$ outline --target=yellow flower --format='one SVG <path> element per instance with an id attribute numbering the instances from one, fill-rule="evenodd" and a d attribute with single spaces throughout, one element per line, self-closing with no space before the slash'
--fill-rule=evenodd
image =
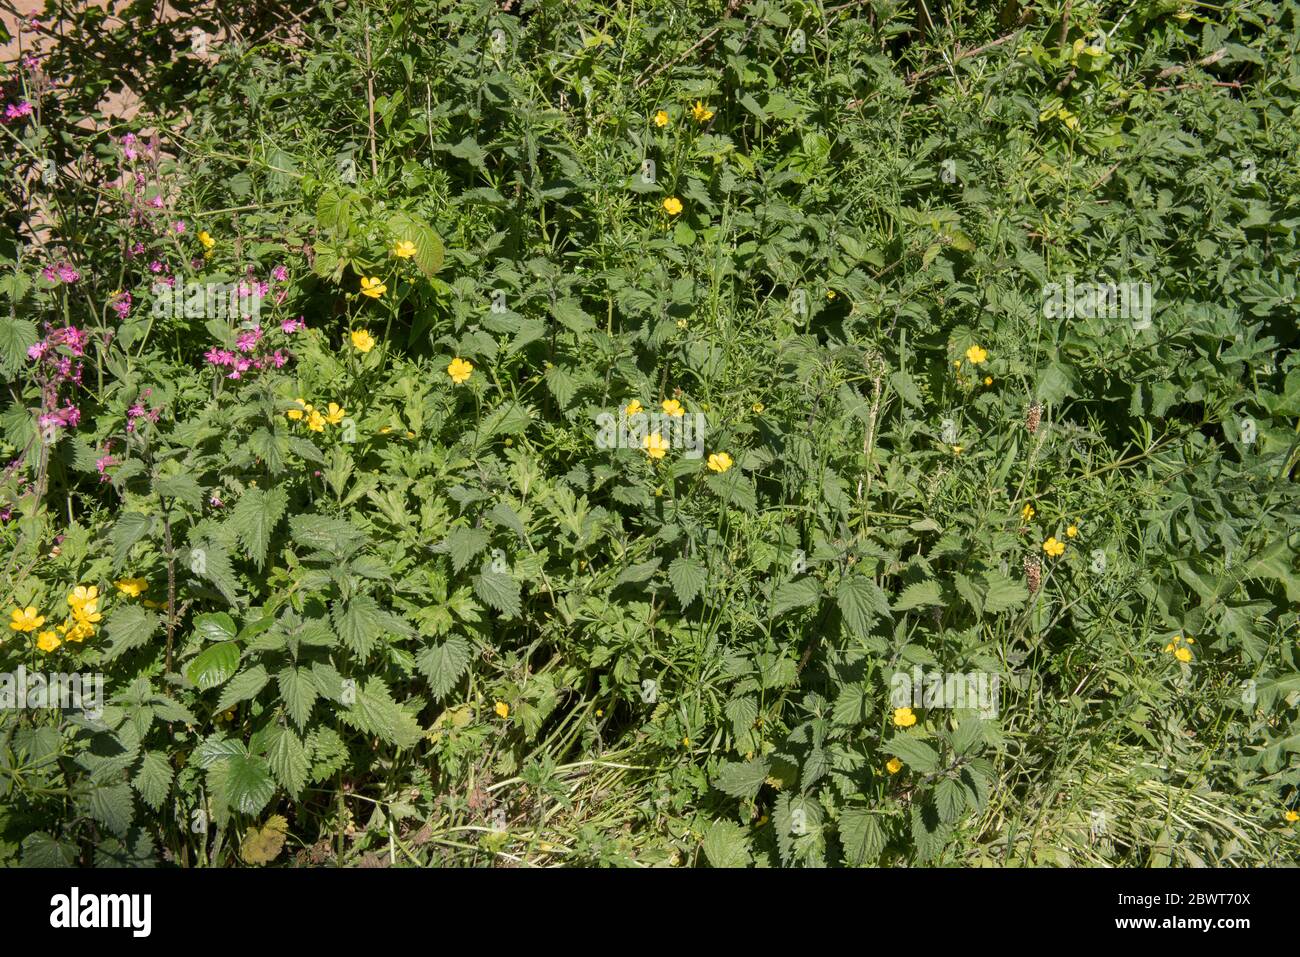
<path id="1" fill-rule="evenodd" d="M 692 115 L 697 122 L 704 123 L 713 118 L 714 112 L 706 107 L 701 101 L 697 101 L 691 111 Z"/>
<path id="2" fill-rule="evenodd" d="M 983 380 L 985 386 L 991 386 L 993 382 L 993 379 L 990 375 Z"/>
<path id="3" fill-rule="evenodd" d="M 599 718 L 604 715 L 603 709 L 596 709 L 595 716 Z"/>
<path id="4" fill-rule="evenodd" d="M 38 648 L 42 651 L 48 653 L 52 652 L 61 646 L 62 642 L 53 631 L 43 631 L 38 636 L 36 643 Z"/>
<path id="5" fill-rule="evenodd" d="M 680 402 L 674 398 L 669 400 L 665 400 L 661 403 L 664 413 L 671 417 L 678 417 L 684 415 L 684 410 Z"/>
<path id="6" fill-rule="evenodd" d="M 965 353 L 966 359 L 973 365 L 977 365 L 986 361 L 988 355 L 987 351 L 978 345 L 973 345 Z"/>
<path id="7" fill-rule="evenodd" d="M 401 240 L 396 243 L 392 251 L 396 257 L 405 259 L 413 257 L 417 251 L 415 244 L 408 240 Z"/>
<path id="8" fill-rule="evenodd" d="M 711 454 L 708 458 L 707 467 L 711 470 L 720 474 L 726 472 L 734 464 L 731 456 L 725 452 Z"/>
<path id="9" fill-rule="evenodd" d="M 640 400 L 633 398 L 635 399 L 630 400 L 624 409 L 625 415 L 629 417 L 634 415 L 639 414 L 643 411 L 643 407 L 639 401 Z"/>
<path id="10" fill-rule="evenodd" d="M 765 408 L 764 404 L 761 402 L 755 402 L 752 406 L 752 411 L 756 414 L 761 414 L 764 412 Z"/>
<path id="11" fill-rule="evenodd" d="M 643 440 L 643 449 L 650 458 L 655 460 L 662 459 L 665 455 L 669 447 L 668 443 L 658 431 L 648 434 Z"/>
<path id="12" fill-rule="evenodd" d="M 683 206 L 679 199 L 675 197 L 669 197 L 664 200 L 662 205 L 665 211 L 670 215 L 677 215 L 682 212 Z"/>
<path id="13" fill-rule="evenodd" d="M 1023 521 L 1028 521 L 1034 517 L 1035 510 L 1031 504 L 1026 504 L 1022 509 L 1021 516 Z"/>
<path id="14" fill-rule="evenodd" d="M 94 626 L 90 621 L 78 617 L 67 619 L 59 628 L 67 641 L 80 643 L 86 638 L 94 636 L 95 632 Z"/>
<path id="15" fill-rule="evenodd" d="M 325 417 L 317 410 L 313 409 L 308 412 L 307 422 L 308 428 L 315 432 L 324 432 Z"/>
<path id="16" fill-rule="evenodd" d="M 346 411 L 335 402 L 328 403 L 327 411 L 324 417 L 326 422 L 332 425 L 337 425 L 342 422 L 346 415 Z"/>
<path id="17" fill-rule="evenodd" d="M 654 117 L 654 122 L 656 126 L 661 128 L 667 125 L 670 121 L 669 114 L 663 110 L 659 110 Z"/>
<path id="18" fill-rule="evenodd" d="M 304 399 L 300 397 L 293 400 L 299 407 L 287 410 L 286 415 L 292 420 L 298 420 L 302 419 L 306 411 L 310 409 L 310 406 L 306 404 Z"/>
<path id="19" fill-rule="evenodd" d="M 686 330 L 688 327 L 688 323 L 686 319 L 679 319 L 676 323 L 677 328 L 680 330 Z"/>
<path id="20" fill-rule="evenodd" d="M 45 617 L 38 614 L 37 607 L 29 606 L 25 608 L 15 608 L 11 613 L 11 619 L 9 626 L 13 631 L 30 632 L 36 630 L 45 622 Z"/>
<path id="21" fill-rule="evenodd" d="M 131 598 L 139 597 L 143 592 L 147 590 L 148 584 L 147 580 L 142 578 L 127 578 L 115 582 L 115 587 L 123 594 Z"/>
<path id="22" fill-rule="evenodd" d="M 951 447 L 954 454 L 960 454 L 963 450 L 965 446 L 958 445 L 954 445 Z"/>
<path id="23" fill-rule="evenodd" d="M 1067 527 L 1066 533 L 1068 538 L 1073 538 L 1078 535 L 1079 531 L 1077 524 L 1072 524 Z"/>
<path id="24" fill-rule="evenodd" d="M 447 372 L 455 384 L 459 385 L 463 383 L 471 377 L 474 367 L 469 361 L 457 357 L 451 362 L 447 368 Z"/>
<path id="25" fill-rule="evenodd" d="M 99 596 L 97 586 L 79 586 L 74 587 L 74 591 L 67 596 L 67 604 L 76 611 L 86 609 L 90 612 L 95 612 Z"/>
<path id="26" fill-rule="evenodd" d="M 1186 647 L 1178 647 L 1173 653 L 1176 659 L 1184 663 L 1190 662 L 1192 658 L 1192 654 L 1190 649 Z"/>
<path id="27" fill-rule="evenodd" d="M 1300 820 L 1300 814 L 1293 810 L 1287 810 L 1284 815 L 1285 820 L 1288 822 L 1293 823 Z"/>
<path id="28" fill-rule="evenodd" d="M 1050 557 L 1059 557 L 1065 550 L 1065 544 L 1059 541 L 1054 537 L 1049 537 L 1043 544 L 1042 548 Z"/>
<path id="29" fill-rule="evenodd" d="M 371 298 L 380 298 L 386 291 L 386 286 L 378 277 L 361 277 L 360 282 L 360 290 L 362 294 Z"/>
<path id="30" fill-rule="evenodd" d="M 208 250 L 212 249 L 215 244 L 215 241 L 207 231 L 200 231 L 198 234 L 198 238 L 202 245 Z"/>
<path id="31" fill-rule="evenodd" d="M 827 291 L 826 296 L 827 300 L 834 300 L 836 297 L 836 292 L 832 289 Z"/>
<path id="32" fill-rule="evenodd" d="M 896 726 L 903 727 L 909 727 L 915 724 L 917 719 L 910 706 L 901 708 L 895 708 L 893 712 L 893 722 Z"/>
<path id="33" fill-rule="evenodd" d="M 689 737 L 685 737 L 682 740 L 683 747 L 684 746 L 689 748 L 691 743 Z"/>
<path id="34" fill-rule="evenodd" d="M 362 329 L 353 331 L 350 336 L 352 345 L 359 351 L 363 353 L 367 353 L 375 346 L 376 341 L 368 330 Z"/>
<path id="35" fill-rule="evenodd" d="M 505 702 L 497 701 L 494 707 L 494 711 L 496 715 L 503 719 L 508 718 L 510 712 L 510 708 Z"/>
<path id="36" fill-rule="evenodd" d="M 885 766 L 889 774 L 897 774 L 903 767 L 901 760 L 896 757 L 888 761 Z"/>

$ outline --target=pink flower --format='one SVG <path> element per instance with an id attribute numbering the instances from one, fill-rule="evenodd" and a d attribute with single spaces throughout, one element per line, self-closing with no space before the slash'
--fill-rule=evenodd
<path id="1" fill-rule="evenodd" d="M 306 328 L 303 318 L 301 316 L 296 319 L 283 320 L 281 324 L 282 331 L 286 334 L 293 334 Z"/>
<path id="2" fill-rule="evenodd" d="M 287 363 L 289 356 L 276 349 L 272 356 L 272 360 L 276 368 L 282 368 Z"/>
<path id="3" fill-rule="evenodd" d="M 178 235 L 183 234 L 186 230 L 186 225 L 184 221 L 175 221 L 173 224 L 173 229 Z"/>
<path id="4" fill-rule="evenodd" d="M 287 280 L 288 276 L 287 268 L 283 265 L 278 265 L 273 268 L 271 274 L 274 279 L 279 282 L 283 282 Z"/>
<path id="5" fill-rule="evenodd" d="M 149 265 L 150 271 L 156 274 L 163 272 L 163 265 L 159 260 L 154 260 Z"/>
<path id="6" fill-rule="evenodd" d="M 259 326 L 254 328 L 243 333 L 237 337 L 236 344 L 239 351 L 246 353 L 251 352 L 256 347 L 262 336 L 262 332 Z"/>
<path id="7" fill-rule="evenodd" d="M 209 502 L 211 506 L 218 508 L 222 507 L 223 503 L 219 495 L 214 493 L 210 498 Z"/>
<path id="8" fill-rule="evenodd" d="M 110 454 L 106 454 L 96 460 L 96 467 L 98 472 L 101 477 L 101 482 L 109 481 L 109 477 L 105 470 L 109 467 L 118 464 L 115 458 Z"/>
<path id="9" fill-rule="evenodd" d="M 23 101 L 17 104 L 10 104 L 6 105 L 3 116 L 6 122 L 18 119 L 30 115 L 32 111 L 32 106 L 28 101 Z"/>
<path id="10" fill-rule="evenodd" d="M 45 341 L 39 341 L 27 350 L 27 357 L 32 360 L 39 360 L 48 348 L 48 343 Z"/>
<path id="11" fill-rule="evenodd" d="M 164 207 L 164 202 L 161 196 L 157 195 L 150 200 L 148 204 L 153 208 L 160 209 Z"/>

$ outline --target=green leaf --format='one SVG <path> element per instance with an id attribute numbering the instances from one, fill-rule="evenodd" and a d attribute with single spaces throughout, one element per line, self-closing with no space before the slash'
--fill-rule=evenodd
<path id="1" fill-rule="evenodd" d="M 715 868 L 742 868 L 751 865 L 750 841 L 744 829 L 734 821 L 726 820 L 715 820 L 709 826 L 703 841 L 703 851 L 711 866 Z"/>
<path id="2" fill-rule="evenodd" d="M 472 657 L 472 648 L 466 640 L 458 636 L 451 636 L 441 643 L 428 645 L 416 656 L 415 663 L 417 669 L 427 678 L 432 695 L 439 700 L 446 696 L 455 686 L 468 667 Z"/>
<path id="3" fill-rule="evenodd" d="M 152 514 L 125 513 L 120 516 L 109 534 L 109 539 L 113 549 L 113 566 L 115 571 L 120 571 L 127 561 L 132 547 L 148 535 L 152 527 L 154 518 Z"/>
<path id="4" fill-rule="evenodd" d="M 517 618 L 521 612 L 521 586 L 511 574 L 485 571 L 473 577 L 472 584 L 475 594 L 485 603 L 499 612 L 507 618 Z"/>
<path id="5" fill-rule="evenodd" d="M 190 474 L 182 474 L 160 479 L 156 482 L 155 492 L 164 498 L 177 500 L 196 510 L 200 509 L 204 501 L 204 491 Z"/>
<path id="6" fill-rule="evenodd" d="M 934 748 L 914 736 L 903 734 L 897 734 L 885 743 L 884 747 L 887 752 L 899 758 L 912 769 L 922 773 L 930 773 L 938 769 L 939 763 L 939 754 Z"/>
<path id="7" fill-rule="evenodd" d="M 239 645 L 232 641 L 211 645 L 194 658 L 186 669 L 186 677 L 202 691 L 219 686 L 231 677 L 238 667 L 240 659 Z"/>
<path id="8" fill-rule="evenodd" d="M 894 604 L 894 611 L 904 611 L 928 605 L 943 605 L 939 583 L 931 578 L 907 586 Z"/>
<path id="9" fill-rule="evenodd" d="M 158 615 L 147 611 L 139 605 L 119 604 L 110 615 L 106 624 L 106 630 L 109 640 L 109 644 L 104 653 L 105 662 L 113 661 L 128 651 L 148 644 L 162 623 L 162 618 Z"/>
<path id="10" fill-rule="evenodd" d="M 199 614 L 193 621 L 194 634 L 204 643 L 210 643 L 234 640 L 237 634 L 237 627 L 233 618 L 225 612 Z"/>
<path id="11" fill-rule="evenodd" d="M 861 575 L 850 573 L 841 579 L 837 591 L 837 603 L 843 618 L 852 633 L 857 636 L 867 636 L 876 617 L 889 617 L 889 608 L 887 596 L 874 581 Z"/>
<path id="12" fill-rule="evenodd" d="M 59 840 L 45 832 L 37 831 L 26 836 L 22 842 L 22 866 L 29 868 L 70 868 L 76 864 L 76 848 L 73 844 Z"/>
<path id="13" fill-rule="evenodd" d="M 987 587 L 984 604 L 984 612 L 994 614 L 1023 607 L 1030 595 L 1024 583 L 1013 579 L 997 570 L 985 573 L 984 577 Z"/>
<path id="14" fill-rule="evenodd" d="M 768 774 L 770 763 L 766 758 L 755 758 L 745 762 L 723 762 L 713 781 L 714 786 L 732 797 L 744 800 L 752 800 L 759 792 Z"/>
<path id="15" fill-rule="evenodd" d="M 448 536 L 446 543 L 454 569 L 458 573 L 468 566 L 474 558 L 488 546 L 490 539 L 488 532 L 480 528 L 459 527 L 453 530 Z"/>
<path id="16" fill-rule="evenodd" d="M 248 488 L 243 494 L 231 514 L 229 522 L 259 570 L 263 567 L 273 531 L 282 517 L 287 506 L 287 494 L 282 488 L 274 488 L 268 491 L 257 488 Z"/>
<path id="17" fill-rule="evenodd" d="M 885 834 L 875 814 L 865 808 L 846 808 L 841 814 L 839 821 L 839 837 L 844 850 L 844 862 L 847 866 L 854 867 L 870 866 L 876 862 L 886 846 Z"/>
<path id="18" fill-rule="evenodd" d="M 307 780 L 310 764 L 306 748 L 300 738 L 290 727 L 274 723 L 267 727 L 266 736 L 267 761 L 275 777 L 293 799 L 297 800 Z"/>
<path id="19" fill-rule="evenodd" d="M 145 752 L 139 769 L 132 783 L 143 801 L 156 812 L 160 810 L 169 792 L 174 773 L 172 767 L 165 754 L 158 752 Z"/>
<path id="20" fill-rule="evenodd" d="M 278 672 L 277 679 L 281 700 L 289 716 L 300 729 L 305 726 L 319 693 L 312 671 L 303 667 L 289 666 Z"/>
<path id="21" fill-rule="evenodd" d="M 371 677 L 363 687 L 357 687 L 355 704 L 339 712 L 341 720 L 350 727 L 401 748 L 412 748 L 420 739 L 423 733 L 415 719 L 395 702 L 385 683 L 377 677 Z"/>
<path id="22" fill-rule="evenodd" d="M 775 590 L 772 617 L 777 619 L 787 611 L 813 604 L 821 597 L 821 582 L 812 575 L 781 583 Z"/>
<path id="23" fill-rule="evenodd" d="M 338 554 L 352 550 L 364 542 L 366 538 L 365 534 L 347 521 L 323 515 L 309 514 L 292 516 L 289 521 L 294 542 L 311 549 L 326 551 Z"/>
<path id="24" fill-rule="evenodd" d="M 243 701 L 254 698 L 269 683 L 269 677 L 264 667 L 258 664 L 236 675 L 223 690 L 216 706 L 216 712 L 223 712 Z"/>
<path id="25" fill-rule="evenodd" d="M 935 791 L 935 800 L 940 819 L 944 822 L 950 824 L 956 822 L 961 816 L 966 806 L 966 796 L 963 788 L 955 778 L 945 777 L 939 781 Z"/>
<path id="26" fill-rule="evenodd" d="M 667 575 L 682 608 L 688 607 L 705 588 L 708 578 L 707 568 L 697 557 L 679 556 L 669 564 Z"/>
<path id="27" fill-rule="evenodd" d="M 332 611 L 334 628 L 345 647 L 364 659 L 372 652 L 384 630 L 385 621 L 382 610 L 374 599 L 367 595 L 355 595 L 344 605 L 335 602 Z"/>
<path id="28" fill-rule="evenodd" d="M 244 754 L 233 754 L 214 764 L 209 774 L 209 784 L 219 813 L 221 809 L 229 809 L 245 815 L 257 815 L 263 810 L 274 794 L 276 785 L 267 762 L 260 757 Z M 220 814 L 218 820 L 224 819 L 226 815 Z"/>
<path id="29" fill-rule="evenodd" d="M 119 837 L 125 837 L 130 826 L 133 813 L 133 802 L 131 788 L 125 783 L 115 785 L 95 787 L 90 791 L 85 803 L 86 810 L 92 818 Z"/>

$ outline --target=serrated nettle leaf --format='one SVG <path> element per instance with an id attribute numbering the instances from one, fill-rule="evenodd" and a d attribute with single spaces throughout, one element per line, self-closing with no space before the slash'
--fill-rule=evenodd
<path id="1" fill-rule="evenodd" d="M 272 534 L 287 507 L 288 497 L 282 488 L 265 489 L 249 488 L 243 494 L 231 513 L 229 522 L 252 559 L 259 569 L 264 565 Z"/>
<path id="2" fill-rule="evenodd" d="M 442 699 L 453 689 L 468 667 L 472 657 L 472 649 L 466 640 L 458 636 L 452 635 L 442 642 L 428 645 L 416 655 L 416 666 L 429 682 L 430 690 L 435 699 Z"/>
<path id="3" fill-rule="evenodd" d="M 773 598 L 772 617 L 777 618 L 791 610 L 811 605 L 818 601 L 821 595 L 821 581 L 811 575 L 779 583 L 775 589 Z"/>
<path id="4" fill-rule="evenodd" d="M 756 758 L 745 762 L 723 762 L 713 780 L 714 786 L 732 797 L 744 800 L 753 800 L 766 779 L 770 765 L 768 760 Z"/>
<path id="5" fill-rule="evenodd" d="M 708 580 L 708 572 L 706 566 L 697 558 L 684 556 L 680 556 L 669 563 L 668 576 L 679 602 L 683 608 L 688 607 L 704 589 Z"/>
<path id="6" fill-rule="evenodd" d="M 720 820 L 711 823 L 706 831 L 702 846 L 705 856 L 713 868 L 732 868 L 747 867 L 751 862 L 749 837 L 741 826 L 732 821 Z"/>
<path id="7" fill-rule="evenodd" d="M 310 669 L 291 665 L 277 673 L 277 683 L 281 700 L 288 715 L 300 729 L 304 727 L 311 713 L 312 708 L 319 694 L 314 675 Z"/>
<path id="8" fill-rule="evenodd" d="M 939 583 L 931 578 L 923 581 L 915 582 L 905 587 L 894 603 L 893 610 L 897 612 L 905 611 L 928 606 L 943 604 Z"/>
<path id="9" fill-rule="evenodd" d="M 884 747 L 887 753 L 894 755 L 914 770 L 923 773 L 931 773 L 939 768 L 939 754 L 933 747 L 916 737 L 903 733 L 896 733 L 884 743 Z"/>
<path id="10" fill-rule="evenodd" d="M 854 635 L 865 635 L 870 631 L 873 621 L 878 617 L 890 617 L 888 598 L 875 582 L 863 576 L 851 573 L 842 578 L 837 589 L 837 604 L 845 622 Z"/>
<path id="11" fill-rule="evenodd" d="M 520 583 L 511 575 L 485 570 L 472 579 L 473 592 L 487 605 L 500 613 L 507 618 L 518 618 L 522 608 Z"/>

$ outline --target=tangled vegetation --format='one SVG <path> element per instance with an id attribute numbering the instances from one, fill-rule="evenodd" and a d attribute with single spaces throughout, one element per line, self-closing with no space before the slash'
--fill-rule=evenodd
<path id="1" fill-rule="evenodd" d="M 1300 2 L 1008 3 L 762 0 L 378 0 L 374 3 L 252 4 L 233 20 L 208 3 L 167 22 L 133 2 L 112 30 L 95 7 L 22 23 L 3 79 L 0 340 L 4 638 L 0 661 L 0 862 L 16 864 L 449 866 L 1254 865 L 1295 862 L 1300 830 L 1297 268 Z M 34 700 L 37 675 L 98 676 L 103 700 Z M 103 104 L 125 89 L 138 101 L 128 119 Z"/>

